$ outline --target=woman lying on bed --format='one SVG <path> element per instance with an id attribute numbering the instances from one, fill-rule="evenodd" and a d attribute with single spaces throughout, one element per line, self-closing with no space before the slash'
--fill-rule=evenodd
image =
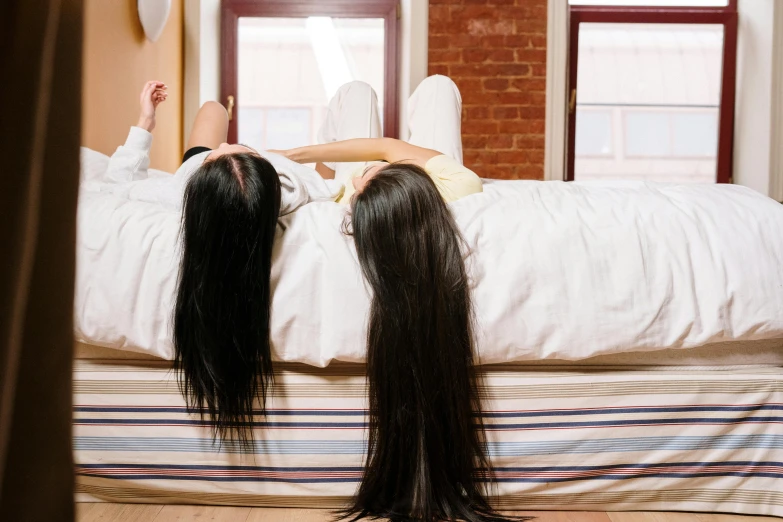
<path id="1" fill-rule="evenodd" d="M 505 520 L 495 514 L 484 498 L 483 479 L 491 477 L 484 446 L 484 433 L 474 360 L 473 317 L 463 240 L 446 203 L 483 190 L 479 177 L 461 164 L 461 100 L 456 85 L 447 77 L 435 76 L 423 80 L 409 101 L 411 143 L 380 137 L 376 95 L 368 85 L 356 82 L 344 86 L 330 105 L 329 117 L 343 124 L 324 127 L 336 131 L 337 136 L 320 136 L 324 144 L 278 152 L 297 162 L 319 162 L 318 171 L 327 178 L 335 177 L 346 185 L 340 201 L 352 207 L 346 229 L 353 237 L 361 269 L 372 296 L 367 333 L 367 372 L 369 388 L 369 430 L 368 453 L 362 482 L 351 506 L 342 513 L 348 518 L 377 517 L 395 520 L 457 520 L 478 521 Z"/>
<path id="2" fill-rule="evenodd" d="M 182 253 L 173 323 L 176 367 L 181 371 L 183 388 L 190 406 L 200 410 L 203 406 L 215 422 L 216 431 L 224 435 L 244 425 L 252 419 L 252 405 L 256 397 L 263 396 L 273 375 L 269 334 L 271 260 L 278 216 L 315 199 L 333 200 L 342 189 L 334 190 L 313 170 L 276 155 L 265 158 L 258 152 L 245 146 L 227 144 L 228 117 L 225 109 L 215 101 L 204 104 L 197 114 L 181 166 L 173 176 L 148 178 L 149 154 L 158 105 L 167 99 L 166 87 L 162 82 L 150 81 L 145 84 L 140 97 L 141 111 L 138 124 L 131 128 L 127 141 L 111 158 L 100 189 L 130 199 L 152 202 L 182 211 Z"/>

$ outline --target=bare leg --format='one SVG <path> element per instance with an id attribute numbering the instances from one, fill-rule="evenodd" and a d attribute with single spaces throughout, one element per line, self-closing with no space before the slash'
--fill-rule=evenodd
<path id="1" fill-rule="evenodd" d="M 353 81 L 342 86 L 330 101 L 326 118 L 319 132 L 318 143 L 326 143 L 357 138 L 377 138 L 382 136 L 378 107 L 377 96 L 370 85 L 359 81 Z M 317 165 L 316 170 L 325 177 L 324 172 L 340 182 L 344 182 L 350 177 L 351 173 L 361 167 L 364 163 L 329 163 Z"/>
<path id="2" fill-rule="evenodd" d="M 196 116 L 191 133 L 188 140 L 186 150 L 195 147 L 206 147 L 212 149 L 216 149 L 227 140 L 228 124 L 228 115 L 226 110 L 220 103 L 213 101 L 208 101 L 201 106 Z"/>

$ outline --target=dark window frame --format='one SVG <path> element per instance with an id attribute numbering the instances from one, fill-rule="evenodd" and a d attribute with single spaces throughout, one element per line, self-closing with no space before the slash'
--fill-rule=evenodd
<path id="1" fill-rule="evenodd" d="M 399 26 L 400 0 L 222 0 L 221 5 L 221 47 L 220 51 L 221 67 L 221 102 L 227 105 L 228 96 L 234 96 L 235 109 L 239 102 L 237 95 L 238 77 L 238 54 L 237 45 L 238 23 L 240 17 L 264 17 L 293 18 L 315 16 L 327 16 L 337 18 L 384 18 L 384 49 L 385 47 L 383 130 L 385 137 L 399 137 L 399 95 L 398 84 Z M 228 141 L 233 143 L 237 141 L 237 111 L 234 109 L 232 120 L 229 125 Z"/>
<path id="2" fill-rule="evenodd" d="M 576 106 L 579 36 L 580 23 L 665 24 L 678 24 L 697 25 L 701 24 L 724 25 L 724 39 L 721 78 L 721 89 L 719 115 L 719 128 L 716 177 L 717 183 L 733 183 L 733 164 L 734 118 L 736 91 L 737 34 L 738 22 L 737 0 L 729 0 L 727 6 L 702 7 L 634 6 L 570 5 L 568 90 L 569 94 L 566 175 L 566 181 L 574 181 L 576 124 Z"/>

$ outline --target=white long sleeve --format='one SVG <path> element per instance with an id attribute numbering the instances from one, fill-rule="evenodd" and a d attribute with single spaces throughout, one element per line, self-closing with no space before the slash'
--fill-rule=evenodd
<path id="1" fill-rule="evenodd" d="M 124 145 L 120 146 L 111 157 L 104 179 L 104 183 L 125 183 L 147 178 L 150 161 L 149 153 L 152 142 L 152 134 L 144 129 L 132 126 Z"/>

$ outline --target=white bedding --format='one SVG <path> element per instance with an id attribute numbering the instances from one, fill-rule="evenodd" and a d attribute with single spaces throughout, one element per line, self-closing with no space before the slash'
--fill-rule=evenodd
<path id="1" fill-rule="evenodd" d="M 578 360 L 605 354 L 694 347 L 714 342 L 783 338 L 783 206 L 746 188 L 735 186 L 677 186 L 636 182 L 586 183 L 487 181 L 482 192 L 451 204 L 471 251 L 468 258 L 477 318 L 477 339 L 482 363 L 551 359 Z M 158 204 L 128 200 L 115 195 L 84 190 L 80 201 L 74 335 L 81 342 L 173 358 L 169 327 L 177 273 L 179 213 Z M 340 232 L 347 207 L 329 202 L 316 202 L 280 219 L 273 271 L 272 338 L 276 359 L 325 367 L 332 360 L 362 362 L 369 296 L 361 278 L 352 241 Z"/>

